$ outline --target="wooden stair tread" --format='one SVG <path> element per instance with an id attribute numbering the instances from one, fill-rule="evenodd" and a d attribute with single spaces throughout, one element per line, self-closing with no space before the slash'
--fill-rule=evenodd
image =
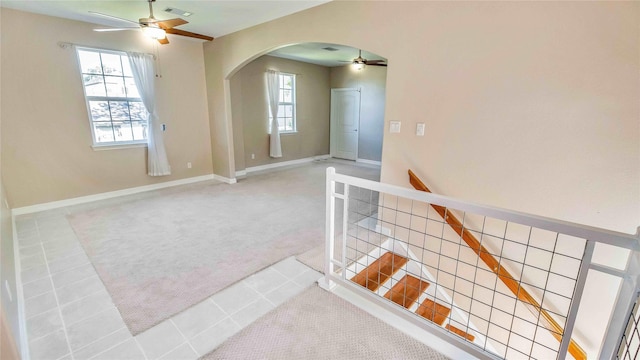
<path id="1" fill-rule="evenodd" d="M 475 337 L 475 336 L 468 333 L 452 325 L 448 324 L 446 325 L 446 329 L 447 329 L 453 333 L 454 333 L 472 342 L 474 341 Z"/>
<path id="2" fill-rule="evenodd" d="M 427 282 L 410 275 L 406 275 L 398 282 L 386 293 L 384 297 L 406 308 L 410 308 L 418 299 L 423 292 L 427 289 L 430 284 Z"/>
<path id="3" fill-rule="evenodd" d="M 443 324 L 449 314 L 451 310 L 445 306 L 437 303 L 429 299 L 425 299 L 416 311 L 417 314 L 439 325 Z"/>
<path id="4" fill-rule="evenodd" d="M 373 291 L 377 291 L 379 287 L 395 274 L 400 268 L 406 264 L 408 260 L 407 258 L 390 252 L 386 252 L 380 257 L 351 279 L 354 282 Z"/>

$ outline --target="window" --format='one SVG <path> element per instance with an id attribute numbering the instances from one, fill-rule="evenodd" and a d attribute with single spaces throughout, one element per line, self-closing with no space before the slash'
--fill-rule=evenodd
<path id="1" fill-rule="evenodd" d="M 147 135 L 147 112 L 137 90 L 126 53 L 85 48 L 78 48 L 77 51 L 85 95 L 91 126 L 94 146 L 146 143 Z"/>
<path id="2" fill-rule="evenodd" d="M 279 130 L 281 133 L 286 132 L 296 132 L 296 123 L 295 116 L 296 112 L 295 99 L 295 75 L 292 74 L 280 73 L 279 78 L 279 99 L 278 120 Z M 269 120 L 272 121 L 271 111 L 269 106 Z M 271 128 L 269 125 L 269 133 Z"/>

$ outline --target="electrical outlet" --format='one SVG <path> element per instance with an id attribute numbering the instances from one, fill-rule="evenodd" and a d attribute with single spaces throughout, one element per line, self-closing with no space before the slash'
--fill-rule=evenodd
<path id="1" fill-rule="evenodd" d="M 390 124 L 389 132 L 392 133 L 400 133 L 401 126 L 401 122 L 399 121 L 391 121 Z"/>
<path id="2" fill-rule="evenodd" d="M 255 159 L 255 155 L 253 152 L 251 155 L 251 159 Z"/>
<path id="3" fill-rule="evenodd" d="M 192 163 L 191 162 L 187 162 L 187 168 L 191 169 L 192 167 Z"/>
<path id="4" fill-rule="evenodd" d="M 418 123 L 416 127 L 416 135 L 419 136 L 424 136 L 425 132 L 425 123 Z"/>
<path id="5" fill-rule="evenodd" d="M 162 130 L 163 132 L 166 131 L 166 124 L 162 124 Z"/>

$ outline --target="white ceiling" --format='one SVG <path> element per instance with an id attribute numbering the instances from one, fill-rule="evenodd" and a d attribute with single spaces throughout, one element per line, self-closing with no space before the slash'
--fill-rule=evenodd
<path id="1" fill-rule="evenodd" d="M 211 36 L 218 37 L 256 25 L 316 6 L 331 0 L 257 0 L 249 1 L 241 0 L 229 1 L 207 0 L 157 0 L 153 5 L 155 17 L 159 19 L 167 19 L 178 17 L 163 10 L 169 7 L 173 7 L 192 12 L 193 15 L 183 18 L 190 23 L 180 26 L 179 29 Z M 114 0 L 68 0 L 64 1 L 48 0 L 0 0 L 0 6 L 13 9 L 116 27 L 126 26 L 127 23 L 100 17 L 89 13 L 89 11 L 99 12 L 134 21 L 149 15 L 147 0 L 130 0 L 126 1 Z"/>
<path id="2" fill-rule="evenodd" d="M 301 44 L 289 46 L 270 52 L 268 55 L 321 65 L 331 67 L 347 65 L 358 56 L 358 49 L 348 46 L 335 44 L 319 43 L 305 43 Z M 362 50 L 362 57 L 367 60 L 387 60 L 379 55 Z M 329 48 L 338 49 L 335 51 L 329 51 L 324 48 Z"/>
<path id="3" fill-rule="evenodd" d="M 176 8 L 194 13 L 188 17 L 181 17 L 190 23 L 179 26 L 179 29 L 210 36 L 218 37 L 294 13 L 331 1 L 331 0 L 245 0 L 226 1 L 211 0 L 158 0 L 153 3 L 154 14 L 157 19 L 175 18 L 180 16 L 163 11 L 168 8 Z M 148 0 L 67 0 L 63 1 L 51 0 L 0 0 L 0 6 L 13 9 L 98 24 L 100 28 L 105 26 L 118 27 L 132 26 L 125 22 L 114 20 L 89 13 L 89 11 L 102 13 L 137 22 L 139 18 L 149 17 Z M 269 55 L 331 67 L 344 65 L 358 56 L 358 49 L 342 45 L 319 43 L 306 43 L 286 47 L 273 51 Z M 363 51 L 362 56 L 368 60 L 385 59 L 378 55 Z M 337 51 L 326 51 L 325 46 L 337 49 Z"/>

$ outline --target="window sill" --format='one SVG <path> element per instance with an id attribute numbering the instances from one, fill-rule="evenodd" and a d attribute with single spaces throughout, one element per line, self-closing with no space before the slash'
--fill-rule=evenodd
<path id="1" fill-rule="evenodd" d="M 96 144 L 92 145 L 93 151 L 114 150 L 136 148 L 138 148 L 147 147 L 147 143 L 128 143 L 116 144 L 111 143 L 107 144 Z"/>
<path id="2" fill-rule="evenodd" d="M 279 132 L 280 135 L 283 135 L 296 134 L 299 132 L 297 131 L 288 131 L 286 132 Z M 268 134 L 270 135 L 271 133 L 269 132 Z"/>

